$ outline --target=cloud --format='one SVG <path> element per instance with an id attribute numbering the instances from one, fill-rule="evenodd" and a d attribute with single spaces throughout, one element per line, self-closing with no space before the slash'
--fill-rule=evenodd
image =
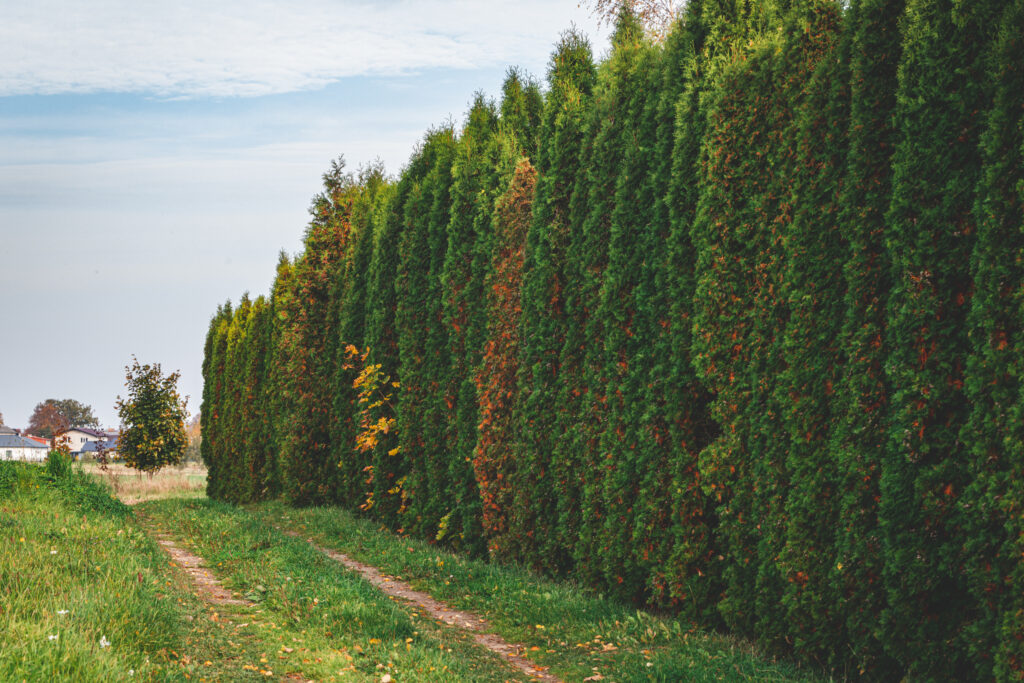
<path id="1" fill-rule="evenodd" d="M 39 0 L 7 4 L 0 30 L 0 95 L 118 92 L 143 93 L 164 97 L 255 96 L 317 89 L 348 76 L 402 74 L 430 68 L 474 68 L 520 62 L 523 57 L 546 57 L 559 32 L 575 21 L 586 31 L 596 26 L 574 0 L 489 0 L 481 3 L 464 0 L 312 0 L 304 2 L 277 0 L 178 0 L 174 2 L 141 2 L 137 0 L 99 0 L 87 3 L 70 0 Z"/>

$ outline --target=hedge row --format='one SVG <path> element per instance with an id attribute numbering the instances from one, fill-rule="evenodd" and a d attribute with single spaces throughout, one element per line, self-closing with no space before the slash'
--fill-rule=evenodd
<path id="1" fill-rule="evenodd" d="M 621 11 L 607 58 L 597 63 L 585 38 L 566 32 L 552 54 L 546 88 L 511 70 L 498 103 L 476 95 L 462 129 L 445 126 L 430 131 L 396 179 L 373 166 L 351 175 L 336 161 L 316 198 L 302 254 L 281 258 L 271 295 L 219 308 L 207 334 L 202 420 L 210 496 L 239 503 L 278 496 L 298 505 L 333 503 L 360 510 L 395 529 L 471 553 L 571 576 L 623 600 L 669 609 L 703 626 L 727 628 L 839 674 L 879 680 L 1024 679 L 1024 328 L 1024 45 L 1024 0 L 762 0 L 736 3 L 690 0 L 664 45 L 652 43 L 628 8 Z"/>

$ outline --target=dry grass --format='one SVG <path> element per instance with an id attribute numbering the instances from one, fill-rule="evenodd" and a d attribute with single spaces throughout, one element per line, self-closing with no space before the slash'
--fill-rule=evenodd
<path id="1" fill-rule="evenodd" d="M 122 502 L 130 505 L 141 501 L 177 497 L 200 498 L 205 496 L 207 470 L 201 465 L 192 465 L 165 468 L 152 476 L 127 467 L 122 464 L 110 464 L 105 472 L 99 466 L 92 463 L 82 463 L 83 470 L 105 483 Z"/>

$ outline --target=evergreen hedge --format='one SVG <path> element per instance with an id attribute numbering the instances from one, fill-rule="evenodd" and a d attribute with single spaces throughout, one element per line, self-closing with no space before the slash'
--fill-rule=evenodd
<path id="1" fill-rule="evenodd" d="M 1020 680 L 1024 675 L 1024 454 L 1022 369 L 1024 293 L 1024 0 L 755 0 L 748 2 L 689 1 L 663 44 L 654 43 L 628 8 L 620 12 L 608 57 L 595 64 L 589 43 L 575 31 L 562 35 L 551 57 L 545 90 L 519 69 L 508 71 L 498 104 L 476 95 L 463 126 L 430 130 L 396 178 L 374 164 L 354 174 L 335 161 L 314 201 L 302 253 L 281 257 L 270 294 L 217 307 L 204 342 L 202 427 L 209 496 L 237 503 L 281 497 L 296 505 L 338 503 L 405 534 L 576 580 L 621 600 L 668 610 L 700 628 L 728 628 L 839 676 L 883 680 Z"/>

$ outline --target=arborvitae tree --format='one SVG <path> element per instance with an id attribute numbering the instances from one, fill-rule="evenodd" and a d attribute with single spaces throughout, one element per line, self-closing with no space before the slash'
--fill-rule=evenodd
<path id="1" fill-rule="evenodd" d="M 506 131 L 514 138 L 516 145 L 527 158 L 532 158 L 537 154 L 544 101 L 539 84 L 516 68 L 508 69 L 502 88 L 502 95 L 500 107 L 500 120 L 502 129 Z"/>
<path id="2" fill-rule="evenodd" d="M 1024 1 L 1008 2 L 989 69 L 995 86 L 994 104 L 980 143 L 984 168 L 977 190 L 974 214 L 978 232 L 970 267 L 975 290 L 967 323 L 971 350 L 967 368 L 966 392 L 971 413 L 960 438 L 970 451 L 969 483 L 964 495 L 968 530 L 965 551 L 970 587 L 981 612 L 968 637 L 978 679 L 1019 680 L 1024 678 L 1024 604 L 1024 484 L 1024 402 L 1024 359 L 1024 327 L 1021 316 L 1024 282 L 1024 60 Z"/>
<path id="3" fill-rule="evenodd" d="M 850 120 L 846 175 L 841 188 L 839 225 L 848 248 L 843 274 L 846 292 L 840 343 L 845 354 L 844 366 L 832 398 L 834 422 L 830 451 L 834 453 L 839 485 L 839 518 L 843 521 L 836 526 L 834 583 L 835 593 L 842 602 L 853 667 L 870 677 L 882 680 L 896 677 L 896 662 L 886 654 L 878 623 L 887 599 L 881 582 L 884 562 L 878 516 L 881 455 L 886 440 L 888 388 L 884 372 L 886 307 L 891 278 L 890 258 L 885 241 L 885 217 L 891 194 L 891 162 L 895 139 L 892 117 L 897 87 L 897 73 L 902 41 L 899 28 L 905 0 L 858 0 L 848 13 L 847 21 L 852 37 L 850 52 Z"/>
<path id="4" fill-rule="evenodd" d="M 336 358 L 330 353 L 335 340 L 329 333 L 331 326 L 323 324 L 332 318 L 330 294 L 332 280 L 349 247 L 351 207 L 359 191 L 354 177 L 344 171 L 344 160 L 340 158 L 324 176 L 324 192 L 316 197 L 310 210 L 313 217 L 306 232 L 303 252 L 293 265 L 289 319 L 281 341 L 286 349 L 287 381 L 291 405 L 281 445 L 285 495 L 292 503 L 303 505 L 327 502 L 332 499 L 338 468 L 331 454 L 330 444 L 333 401 L 332 392 Z"/>
<path id="5" fill-rule="evenodd" d="M 415 181 L 418 155 L 414 155 L 413 160 L 395 185 L 380 193 L 374 211 L 373 252 L 368 275 L 363 349 L 367 363 L 380 365 L 384 375 L 402 381 L 395 318 L 397 309 L 396 282 L 399 257 L 399 244 L 404 226 L 404 207 Z M 382 435 L 377 445 L 367 456 L 368 477 L 363 480 L 363 488 L 372 504 L 371 513 L 393 528 L 398 528 L 404 506 L 402 481 L 407 472 L 405 457 L 398 450 L 398 434 L 394 432 Z M 370 419 L 387 421 L 395 417 L 394 404 L 383 404 L 373 411 Z"/>
<path id="6" fill-rule="evenodd" d="M 697 256 L 693 348 L 696 370 L 714 396 L 712 414 L 722 427 L 722 434 L 701 453 L 700 470 L 705 484 L 718 502 L 718 536 L 724 567 L 725 594 L 719 606 L 728 626 L 748 635 L 754 631 L 755 614 L 758 532 L 753 500 L 751 462 L 753 456 L 748 449 L 750 426 L 742 419 L 754 409 L 763 409 L 764 389 L 758 390 L 758 376 L 765 363 L 756 357 L 762 340 L 756 329 L 750 298 L 758 290 L 756 276 L 767 277 L 766 261 L 771 255 L 768 233 L 755 205 L 768 178 L 766 149 L 760 148 L 744 155 L 739 148 L 749 149 L 751 141 L 766 140 L 761 129 L 767 108 L 768 67 L 765 53 L 775 52 L 772 45 L 725 69 L 714 97 L 700 178 L 702 191 L 692 233 Z"/>
<path id="7" fill-rule="evenodd" d="M 805 416 L 792 412 L 793 392 L 809 391 L 800 372 L 785 375 L 787 359 L 785 332 L 793 312 L 786 289 L 789 275 L 797 278 L 797 289 L 816 286 L 799 265 L 790 266 L 791 248 L 798 250 L 791 237 L 798 201 L 791 193 L 805 175 L 815 171 L 807 165 L 819 163 L 810 150 L 805 158 L 798 157 L 801 128 L 800 112 L 809 106 L 814 73 L 822 61 L 839 58 L 833 51 L 838 37 L 838 6 L 834 0 L 790 0 L 781 24 L 784 44 L 773 60 L 774 74 L 766 126 L 770 174 L 763 196 L 756 198 L 756 211 L 762 214 L 764 231 L 770 233 L 769 251 L 758 265 L 766 269 L 756 277 L 758 290 L 753 298 L 757 355 L 762 363 L 756 394 L 765 389 L 764 403 L 746 416 L 752 427 L 749 451 L 753 456 L 751 469 L 754 483 L 752 518 L 759 521 L 757 594 L 757 636 L 781 652 L 793 646 L 786 640 L 790 624 L 778 596 L 785 593 L 790 581 L 803 582 L 802 570 L 779 564 L 788 539 L 790 498 L 822 495 L 811 482 L 794 492 L 790 438 L 805 438 L 813 418 L 797 425 Z M 813 328 L 813 324 L 801 320 L 793 337 L 797 346 L 803 343 L 801 330 Z M 798 562 L 821 562 L 819 558 L 797 548 Z M 800 292 L 801 315 L 812 315 L 813 307 Z M 801 515 L 813 501 L 795 500 L 794 507 Z M 802 607 L 819 598 L 812 589 Z M 829 208 L 825 202 L 820 209 L 827 225 Z M 821 299 L 835 298 L 835 293 L 821 293 Z M 803 243 L 820 248 L 812 237 Z M 794 417 L 794 424 L 786 425 L 787 417 Z M 845 125 L 845 114 L 835 114 Z M 793 431 L 806 428 L 798 437 Z M 827 283 L 816 283 L 827 289 Z"/>
<path id="8" fill-rule="evenodd" d="M 649 560 L 648 590 L 653 603 L 676 605 L 687 618 L 704 623 L 713 623 L 714 601 L 708 567 L 710 551 L 709 499 L 701 489 L 696 457 L 708 441 L 708 397 L 695 376 L 690 356 L 690 324 L 693 295 L 693 262 L 688 223 L 676 238 L 672 210 L 677 201 L 673 171 L 676 153 L 692 169 L 698 149 L 677 143 L 682 126 L 693 126 L 691 119 L 676 116 L 681 96 L 696 85 L 698 58 L 704 38 L 701 1 L 690 0 L 665 43 L 654 159 L 652 229 L 648 231 L 637 296 L 647 339 L 644 350 L 632 363 L 630 373 L 643 392 L 632 398 L 644 407 L 641 420 L 646 432 L 642 447 L 648 460 L 642 475 L 641 496 L 637 502 L 636 544 Z M 679 183 L 695 180 L 689 177 Z"/>
<path id="9" fill-rule="evenodd" d="M 447 327 L 442 321 L 441 274 L 447 242 L 452 164 L 457 150 L 453 129 L 445 127 L 427 134 L 417 162 L 425 168 L 421 179 L 415 183 L 403 208 L 405 226 L 401 238 L 396 289 L 398 302 L 396 325 L 402 374 L 397 410 L 400 450 L 409 469 L 403 487 L 408 501 L 404 515 L 403 528 L 419 535 L 436 539 L 443 516 L 448 513 L 449 499 L 447 486 L 449 442 L 446 421 L 454 405 L 446 391 L 450 366 Z"/>
<path id="10" fill-rule="evenodd" d="M 513 511 L 509 520 L 511 545 L 520 561 L 557 573 L 569 569 L 569 546 L 561 532 L 558 502 L 567 482 L 554 469 L 551 447 L 558 437 L 556 414 L 561 380 L 559 356 L 565 339 L 568 322 L 565 307 L 568 283 L 568 247 L 572 230 L 570 203 L 580 170 L 580 154 L 584 133 L 584 118 L 595 79 L 595 69 L 589 43 L 576 31 L 563 34 L 550 62 L 548 73 L 549 90 L 545 103 L 541 132 L 541 144 L 535 159 L 539 176 L 532 220 L 526 239 L 522 293 L 521 346 L 515 411 L 519 430 L 513 486 Z"/>
<path id="11" fill-rule="evenodd" d="M 784 509 L 784 545 L 777 561 L 786 580 L 783 601 L 788 618 L 774 627 L 783 629 L 797 651 L 837 670 L 846 661 L 846 649 L 836 645 L 844 641 L 845 625 L 833 578 L 837 561 L 831 551 L 839 521 L 839 487 L 837 466 L 828 449 L 833 427 L 833 396 L 846 358 L 839 342 L 844 310 L 845 279 L 836 264 L 845 262 L 847 250 L 840 227 L 840 195 L 846 164 L 850 97 L 848 72 L 850 36 L 848 29 L 839 40 L 839 7 L 829 0 L 811 3 L 788 32 L 792 40 L 802 32 L 820 32 L 828 42 L 820 48 L 825 53 L 805 89 L 797 121 L 796 164 L 790 177 L 793 214 L 785 236 L 785 271 L 781 289 L 789 314 L 782 341 L 782 362 L 775 389 L 784 431 L 777 436 L 789 449 L 784 461 L 790 481 Z"/>
<path id="12" fill-rule="evenodd" d="M 895 120 L 899 136 L 893 162 L 893 188 L 887 240 L 892 255 L 894 279 L 889 302 L 887 371 L 893 388 L 888 446 L 883 461 L 880 516 L 885 539 L 885 578 L 889 601 L 885 620 L 889 651 L 904 664 L 910 677 L 971 679 L 976 675 L 968 657 L 964 626 L 977 618 L 978 605 L 970 596 L 964 564 L 967 537 L 963 507 L 965 491 L 970 484 L 969 450 L 959 439 L 970 408 L 963 388 L 968 349 L 966 318 L 973 288 L 969 263 L 977 231 L 972 210 L 981 168 L 979 141 L 992 96 L 986 58 L 1002 0 L 952 1 L 908 0 Z"/>
<path id="13" fill-rule="evenodd" d="M 223 469 L 224 462 L 221 449 L 221 416 L 224 406 L 223 402 L 225 375 L 224 367 L 227 336 L 227 328 L 233 315 L 232 307 L 230 301 L 219 307 L 216 315 L 212 318 L 206 341 L 203 368 L 204 386 L 201 413 L 201 427 L 203 438 L 201 449 L 203 460 L 208 470 L 207 479 L 207 495 L 215 499 L 221 499 L 228 482 Z"/>
<path id="14" fill-rule="evenodd" d="M 254 301 L 245 336 L 248 347 L 246 391 L 247 417 L 245 424 L 247 472 L 249 480 L 248 500 L 264 500 L 270 497 L 267 479 L 267 467 L 272 458 L 271 452 L 275 448 L 269 413 L 269 401 L 271 394 L 268 385 L 268 374 L 271 346 L 272 309 L 266 297 L 260 296 Z"/>
<path id="15" fill-rule="evenodd" d="M 661 77 L 661 50 L 639 35 L 629 37 L 635 43 L 617 49 L 634 53 L 617 57 L 633 64 L 621 66 L 621 109 L 614 117 L 631 123 L 620 130 L 621 137 L 607 247 L 607 262 L 595 311 L 603 331 L 603 340 L 602 376 L 606 384 L 605 418 L 600 428 L 598 466 L 604 470 L 604 490 L 594 492 L 604 510 L 602 536 L 604 549 L 600 556 L 605 583 L 613 594 L 631 601 L 645 600 L 647 578 L 652 566 L 661 562 L 645 539 L 647 535 L 633 538 L 638 525 L 646 524 L 638 504 L 649 494 L 657 494 L 642 488 L 652 461 L 647 407 L 643 403 L 648 378 L 645 346 L 651 343 L 649 300 L 638 298 L 642 270 L 655 231 L 654 208 L 658 195 L 652 176 L 658 159 L 654 157 L 657 140 Z"/>
<path id="16" fill-rule="evenodd" d="M 290 336 L 287 332 L 291 323 L 290 317 L 293 308 L 292 285 L 294 274 L 292 259 L 282 250 L 279 254 L 274 281 L 271 289 L 270 304 L 272 312 L 270 334 L 272 341 L 268 360 L 267 387 L 269 394 L 267 398 L 268 422 L 273 435 L 267 466 L 267 487 L 275 496 L 284 496 L 284 474 L 281 454 L 285 435 L 288 431 L 292 404 L 288 364 Z"/>
<path id="17" fill-rule="evenodd" d="M 498 161 L 493 155 L 493 141 L 498 129 L 498 115 L 494 104 L 477 94 L 458 142 L 458 148 L 451 172 L 450 217 L 446 234 L 447 243 L 440 277 L 444 321 L 446 325 L 451 366 L 441 386 L 453 410 L 450 420 L 450 448 L 444 497 L 448 498 L 444 535 L 451 544 L 478 555 L 485 549 L 480 525 L 480 502 L 478 486 L 474 480 L 472 462 L 476 445 L 479 414 L 474 376 L 481 357 L 486 331 L 486 306 L 484 282 L 489 266 L 492 237 L 491 220 L 498 179 Z"/>
<path id="18" fill-rule="evenodd" d="M 494 236 L 491 268 L 485 280 L 487 307 L 487 334 L 483 358 L 475 376 L 480 408 L 479 434 L 473 464 L 481 499 L 481 522 L 491 556 L 508 557 L 510 544 L 508 519 L 513 495 L 511 484 L 516 467 L 513 457 L 516 438 L 516 426 L 513 408 L 516 402 L 516 379 L 518 372 L 523 266 L 526 235 L 531 221 L 537 174 L 528 159 L 519 161 L 509 187 L 497 201 L 493 221 Z"/>
<path id="19" fill-rule="evenodd" d="M 374 242 L 374 213 L 378 196 L 386 186 L 383 164 L 379 161 L 360 169 L 358 177 L 359 192 L 352 206 L 350 246 L 345 261 L 335 274 L 333 304 L 337 311 L 337 325 L 335 333 L 335 372 L 333 394 L 334 421 L 332 426 L 331 445 L 334 460 L 339 469 L 337 499 L 348 508 L 354 509 L 365 502 L 366 493 L 364 468 L 370 463 L 356 448 L 356 436 L 359 420 L 356 391 L 352 385 L 359 371 L 348 362 L 349 348 L 356 348 L 358 355 L 363 352 L 365 334 L 367 283 Z"/>
<path id="20" fill-rule="evenodd" d="M 558 401 L 558 440 L 554 445 L 554 470 L 564 490 L 559 491 L 559 525 L 564 540 L 572 550 L 577 571 L 585 582 L 596 586 L 605 583 L 601 558 L 608 548 L 602 537 L 605 521 L 603 479 L 610 464 L 600 449 L 601 429 L 607 402 L 607 381 L 604 363 L 604 320 L 598 315 L 604 272 L 606 268 L 619 165 L 632 132 L 628 118 L 630 94 L 642 81 L 638 79 L 637 64 L 643 31 L 632 12 L 624 7 L 616 26 L 611 57 L 600 68 L 592 106 L 588 113 L 582 174 L 578 176 L 571 209 L 572 232 L 568 252 L 569 270 L 566 305 L 567 317 L 566 341 L 560 357 L 562 389 Z"/>
<path id="21" fill-rule="evenodd" d="M 221 412 L 222 428 L 221 436 L 222 470 L 227 485 L 223 493 L 223 499 L 235 503 L 247 501 L 248 477 L 245 465 L 246 447 L 243 425 L 247 408 L 244 393 L 246 363 L 245 354 L 246 349 L 245 332 L 251 310 L 251 300 L 246 292 L 242 297 L 227 328 L 227 333 L 224 370 L 225 374 L 225 389 L 223 405 Z"/>
<path id="22" fill-rule="evenodd" d="M 717 91 L 719 72 L 728 66 L 733 55 L 761 31 L 778 21 L 772 3 L 736 4 L 690 0 L 684 15 L 685 24 L 694 37 L 694 57 L 686 62 L 684 90 L 677 104 L 670 184 L 666 202 L 671 221 L 663 282 L 669 297 L 668 342 L 664 348 L 665 374 L 653 379 L 667 377 L 666 405 L 670 409 L 672 442 L 693 455 L 691 460 L 680 459 L 673 473 L 679 516 L 674 529 L 676 544 L 669 570 L 675 596 L 694 600 L 705 620 L 716 621 L 718 597 L 722 591 L 726 555 L 711 529 L 717 527 L 717 508 L 722 499 L 721 489 L 712 488 L 700 466 L 704 448 L 718 436 L 720 428 L 710 413 L 711 395 L 694 361 L 693 329 L 697 287 L 697 263 L 700 241 L 693 233 L 701 189 L 702 154 Z"/>
<path id="23" fill-rule="evenodd" d="M 697 368 L 715 397 L 712 411 L 723 432 L 701 455 L 701 472 L 717 501 L 726 590 L 720 608 L 728 624 L 740 631 L 775 638 L 785 626 L 778 600 L 784 582 L 776 560 L 784 541 L 786 522 L 783 509 L 787 484 L 786 453 L 779 424 L 780 406 L 773 386 L 782 361 L 781 337 L 788 312 L 780 291 L 785 271 L 784 232 L 792 220 L 793 205 L 786 195 L 798 166 L 791 143 L 797 132 L 796 117 L 808 78 L 833 41 L 830 24 L 820 22 L 820 2 L 794 4 L 787 17 L 788 31 L 765 36 L 725 68 L 715 87 L 709 129 L 704 142 L 700 200 L 692 235 L 698 253 L 693 346 Z"/>

